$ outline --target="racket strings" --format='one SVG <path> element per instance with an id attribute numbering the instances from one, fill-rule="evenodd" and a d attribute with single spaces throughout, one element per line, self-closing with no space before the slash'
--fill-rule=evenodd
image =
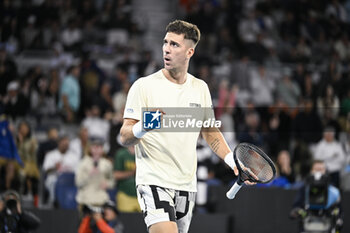
<path id="1" fill-rule="evenodd" d="M 238 161 L 247 168 L 249 168 L 249 172 L 254 174 L 259 181 L 262 182 L 267 182 L 271 180 L 274 176 L 274 172 L 271 167 L 271 166 L 267 160 L 261 155 L 256 151 L 254 149 L 247 146 L 241 146 L 237 149 L 236 153 Z"/>

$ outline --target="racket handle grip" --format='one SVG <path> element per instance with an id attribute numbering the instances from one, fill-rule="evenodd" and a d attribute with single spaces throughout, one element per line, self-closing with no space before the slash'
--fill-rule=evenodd
<path id="1" fill-rule="evenodd" d="M 237 193 L 240 189 L 242 186 L 242 184 L 238 184 L 236 181 L 235 183 L 231 188 L 226 194 L 227 198 L 230 199 L 234 199 Z"/>

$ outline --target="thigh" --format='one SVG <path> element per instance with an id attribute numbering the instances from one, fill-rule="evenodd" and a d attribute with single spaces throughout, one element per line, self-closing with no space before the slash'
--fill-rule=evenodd
<path id="1" fill-rule="evenodd" d="M 177 225 L 176 223 L 171 221 L 166 221 L 168 222 L 159 222 L 154 224 L 150 226 L 149 231 L 149 233 L 178 233 Z"/>
<path id="2" fill-rule="evenodd" d="M 144 215 L 144 219 L 147 226 L 149 229 L 153 225 L 157 225 L 157 227 L 155 226 L 152 231 L 157 232 L 156 229 L 173 225 L 170 221 L 175 223 L 176 219 L 175 214 L 175 205 L 174 201 L 175 197 L 175 191 L 152 185 L 137 185 L 137 194 L 139 203 L 142 211 Z M 161 224 L 156 223 L 168 222 L 169 224 L 165 223 Z"/>
<path id="3" fill-rule="evenodd" d="M 193 192 L 181 191 L 176 191 L 175 205 L 176 213 L 176 219 L 178 230 L 179 233 L 186 233 L 188 232 L 192 217 L 194 207 L 195 203 L 195 193 Z"/>

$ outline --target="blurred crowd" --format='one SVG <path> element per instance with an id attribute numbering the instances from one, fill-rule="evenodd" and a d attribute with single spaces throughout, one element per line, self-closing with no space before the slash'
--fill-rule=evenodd
<path id="1" fill-rule="evenodd" d="M 121 148 L 117 138 L 122 121 L 124 106 L 129 88 L 136 79 L 158 70 L 163 66 L 148 49 L 143 46 L 143 35 L 148 29 L 134 20 L 131 0 L 66 0 L 46 0 L 18 1 L 2 0 L 0 8 L 0 113 L 4 115 L 0 121 L 10 121 L 8 128 L 13 137 L 22 166 L 15 160 L 1 159 L 0 164 L 0 192 L 10 189 L 16 190 L 33 201 L 36 207 L 40 202 L 55 205 L 56 186 L 59 176 L 64 173 L 74 173 L 78 204 L 102 204 L 109 199 L 107 191 L 117 183 L 117 188 L 124 191 L 118 198 L 135 198 L 136 194 L 131 188 L 135 170 L 132 148 Z M 191 63 L 190 72 L 208 83 L 212 96 L 217 118 L 223 121 L 222 130 L 232 149 L 239 142 L 250 142 L 263 148 L 277 164 L 279 177 L 272 185 L 290 187 L 303 179 L 307 174 L 313 159 L 324 160 L 333 182 L 338 188 L 349 189 L 350 139 L 350 40 L 350 0 L 179 0 L 175 11 L 176 17 L 197 24 L 203 34 Z M 198 172 L 199 190 L 206 190 L 207 184 L 230 184 L 234 178 L 231 171 L 215 157 L 205 143 L 200 139 L 198 145 L 199 167 Z M 48 51 L 51 56 L 48 63 L 33 62 L 27 69 L 21 62 L 22 56 L 36 55 L 44 61 Z M 90 200 L 86 194 L 100 189 L 105 191 L 97 194 L 101 203 Z M 112 70 L 102 61 L 105 57 L 112 58 Z M 197 199 L 199 206 L 206 203 L 206 195 Z"/>

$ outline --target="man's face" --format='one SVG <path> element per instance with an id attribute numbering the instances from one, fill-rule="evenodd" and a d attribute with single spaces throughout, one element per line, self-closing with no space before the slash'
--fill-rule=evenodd
<path id="1" fill-rule="evenodd" d="M 163 43 L 163 50 L 164 68 L 168 70 L 175 70 L 186 65 L 193 54 L 194 53 L 193 42 L 190 41 L 192 40 L 185 39 L 183 34 L 178 35 L 174 33 L 168 32 L 165 36 Z"/>
<path id="2" fill-rule="evenodd" d="M 335 133 L 332 131 L 327 131 L 325 132 L 324 133 L 324 138 L 328 143 L 329 141 L 329 143 L 334 141 Z"/>
<path id="3" fill-rule="evenodd" d="M 66 153 L 69 147 L 69 140 L 68 138 L 64 138 L 60 140 L 59 143 L 58 148 L 61 153 Z"/>
<path id="4" fill-rule="evenodd" d="M 312 174 L 318 173 L 325 174 L 326 172 L 326 167 L 324 163 L 316 163 L 314 164 L 313 165 L 311 171 Z"/>

